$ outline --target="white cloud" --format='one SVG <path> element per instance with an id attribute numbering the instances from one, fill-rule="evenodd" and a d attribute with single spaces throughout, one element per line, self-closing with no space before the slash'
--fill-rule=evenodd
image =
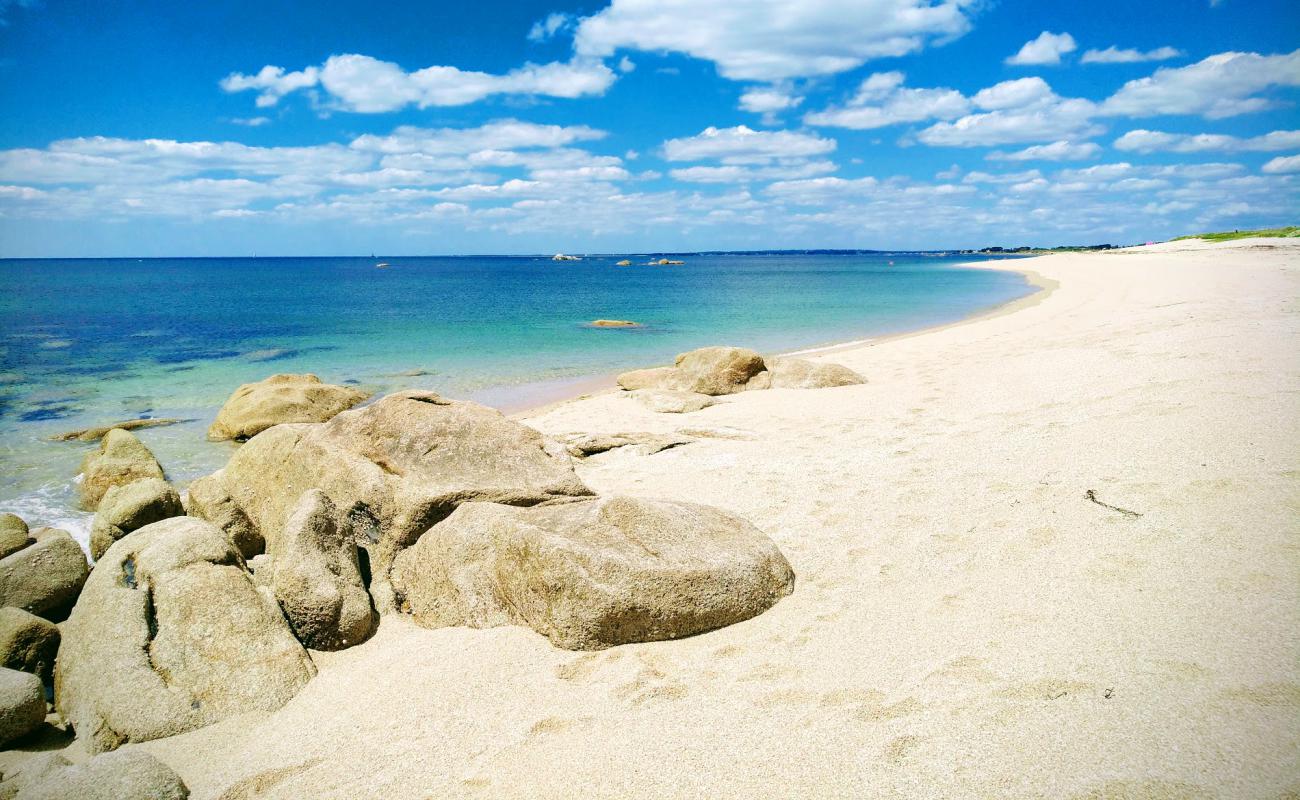
<path id="1" fill-rule="evenodd" d="M 1270 174 L 1285 174 L 1300 173 L 1300 155 L 1294 155 L 1292 156 L 1284 156 L 1273 158 L 1261 167 L 1262 172 Z"/>
<path id="2" fill-rule="evenodd" d="M 572 27 L 575 21 L 572 15 L 561 13 L 553 13 L 533 24 L 527 35 L 528 40 L 534 42 L 542 42 L 552 38 L 564 29 Z"/>
<path id="3" fill-rule="evenodd" d="M 1038 37 L 1024 44 L 1016 54 L 1007 58 L 1005 63 L 1013 65 L 1055 65 L 1061 63 L 1061 56 L 1077 49 L 1077 45 L 1073 37 L 1068 33 L 1055 34 L 1044 30 Z"/>
<path id="4" fill-rule="evenodd" d="M 813 134 L 788 131 L 756 131 L 742 125 L 731 128 L 709 127 L 696 136 L 666 140 L 662 147 L 664 159 L 671 161 L 693 161 L 716 159 L 725 164 L 767 164 L 777 159 L 805 158 L 829 153 L 836 148 L 836 141 Z"/>
<path id="5" fill-rule="evenodd" d="M 623 56 L 618 63 L 618 68 L 620 72 L 625 74 L 634 71 L 637 65 L 627 56 Z"/>
<path id="6" fill-rule="evenodd" d="M 496 95 L 520 95 L 571 98 L 603 94 L 615 80 L 615 73 L 598 61 L 583 59 L 539 65 L 528 63 L 503 75 L 461 70 L 451 66 L 434 66 L 408 73 L 396 64 L 357 54 L 333 55 L 321 66 L 286 74 L 281 67 L 267 66 L 254 76 L 232 74 L 220 83 L 228 93 L 252 89 L 261 91 L 257 101 L 258 106 L 273 105 L 288 92 L 319 85 L 340 109 L 349 111 L 371 113 L 394 111 L 410 105 L 420 107 L 465 105 Z"/>
<path id="7" fill-rule="evenodd" d="M 1300 86 L 1300 49 L 1288 54 L 1264 56 L 1256 53 L 1227 52 L 1214 55 L 1194 64 L 1179 68 L 1161 68 L 1150 77 L 1129 81 L 1101 105 L 1101 113 L 1137 117 L 1160 115 L 1195 114 L 1214 119 L 1272 108 L 1275 103 L 1257 94 L 1275 86 L 1287 87 Z"/>
<path id="8" fill-rule="evenodd" d="M 231 118 L 229 121 L 234 124 L 249 127 L 260 127 L 269 124 L 271 121 L 269 117 L 262 116 L 247 118 Z"/>
<path id="9" fill-rule="evenodd" d="M 1100 145 L 1090 142 L 1073 143 L 1067 140 L 1061 140 L 1049 144 L 1035 145 L 1014 152 L 994 151 L 986 155 L 986 159 L 994 161 L 1034 161 L 1038 160 L 1057 161 L 1071 161 L 1084 160 L 1096 156 L 1101 150 Z"/>
<path id="10" fill-rule="evenodd" d="M 789 164 L 780 164 L 769 166 L 745 166 L 735 165 L 713 166 L 696 166 L 670 170 L 669 175 L 676 180 L 692 183 L 732 183 L 796 179 L 822 175 L 835 171 L 836 167 L 834 163 L 823 160 L 816 161 L 799 161 Z"/>
<path id="11" fill-rule="evenodd" d="M 1114 141 L 1113 147 L 1118 150 L 1144 153 L 1159 152 L 1178 152 L 1183 153 L 1217 151 L 1233 152 L 1256 151 L 1274 151 L 1290 149 L 1300 149 L 1300 130 L 1284 131 L 1275 131 L 1259 136 L 1245 138 L 1220 134 L 1180 134 L 1137 129 L 1128 132 Z"/>
<path id="12" fill-rule="evenodd" d="M 860 129 L 872 129 L 905 122 L 915 122 L 959 117 L 969 111 L 971 102 L 955 90 L 946 88 L 906 88 L 902 86 L 904 75 L 900 72 L 874 73 L 863 81 L 853 98 L 843 107 L 832 107 L 822 111 L 809 113 L 804 118 L 805 124 Z"/>
<path id="13" fill-rule="evenodd" d="M 675 52 L 714 62 L 721 76 L 731 79 L 767 82 L 845 72 L 875 58 L 906 55 L 920 50 L 930 42 L 942 43 L 964 34 L 970 27 L 968 16 L 973 5 L 969 0 L 818 0 L 794 4 L 784 0 L 734 0 L 704 4 L 693 0 L 614 0 L 608 8 L 581 20 L 575 35 L 575 50 L 579 55 L 603 58 L 622 48 L 654 52 Z"/>
<path id="14" fill-rule="evenodd" d="M 792 109 L 802 103 L 803 98 L 794 94 L 791 90 L 778 86 L 752 87 L 743 92 L 740 98 L 740 107 L 744 110 L 756 113 L 771 114 Z"/>
<path id="15" fill-rule="evenodd" d="M 231 93 L 254 89 L 259 92 L 256 103 L 259 108 L 273 106 L 286 94 L 316 85 L 319 79 L 319 70 L 315 67 L 308 67 L 301 71 L 287 72 L 282 67 L 267 65 L 254 75 L 232 73 L 222 80 L 219 85 L 225 91 Z"/>
<path id="16" fill-rule="evenodd" d="M 1181 50 L 1168 46 L 1161 47 L 1146 51 L 1142 51 L 1135 49 L 1122 49 L 1115 46 L 1111 46 L 1103 50 L 1089 49 L 1081 57 L 1080 62 L 1084 64 L 1095 63 L 1104 64 L 1161 61 L 1179 57 L 1185 54 Z"/>
<path id="17" fill-rule="evenodd" d="M 350 147 L 355 150 L 392 153 L 461 154 L 480 151 L 515 150 L 526 148 L 555 148 L 582 141 L 598 140 L 606 136 L 606 132 L 583 125 L 568 126 L 548 125 L 506 119 L 491 122 L 475 128 L 443 128 L 437 129 L 402 126 L 387 135 L 362 135 L 351 142 Z"/>
<path id="18" fill-rule="evenodd" d="M 1063 98 L 1055 94 L 1045 81 L 1035 77 L 1003 82 L 978 92 L 972 99 L 974 104 L 987 111 L 961 117 L 951 122 L 939 122 L 920 132 L 916 137 L 923 143 L 934 146 L 981 146 L 1083 139 L 1100 133 L 1102 129 L 1091 121 L 1096 112 L 1096 104 L 1082 98 Z"/>

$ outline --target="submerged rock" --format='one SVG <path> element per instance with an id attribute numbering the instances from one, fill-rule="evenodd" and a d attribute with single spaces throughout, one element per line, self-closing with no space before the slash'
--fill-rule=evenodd
<path id="1" fill-rule="evenodd" d="M 186 800 L 189 796 L 188 788 L 173 770 L 153 755 L 137 748 L 99 755 L 81 764 L 73 764 L 59 754 L 49 754 L 34 763 L 26 764 L 0 787 L 0 797 L 6 796 L 4 789 L 13 789 L 15 793 L 6 795 L 14 800 L 142 800 Z"/>
<path id="2" fill-rule="evenodd" d="M 0 558 L 7 556 L 29 545 L 32 541 L 29 534 L 29 529 L 24 520 L 12 513 L 2 513 L 0 517 Z"/>
<path id="3" fill-rule="evenodd" d="M 786 388 L 809 389 L 865 384 L 866 379 L 851 369 L 838 364 L 814 362 L 797 358 L 783 357 L 767 358 L 771 388 Z"/>
<path id="4" fill-rule="evenodd" d="M 15 607 L 2 607 L 0 611 L 0 667 L 36 674 L 45 683 L 50 683 L 60 640 L 60 631 L 54 623 Z"/>
<path id="5" fill-rule="evenodd" d="M 632 328 L 641 327 L 640 323 L 633 321 L 625 320 L 597 319 L 590 323 L 591 327 L 606 328 Z"/>
<path id="6" fill-rule="evenodd" d="M 658 413 L 690 413 L 718 404 L 711 396 L 693 392 L 681 391 L 646 389 L 631 392 L 631 396 L 648 409 Z"/>
<path id="7" fill-rule="evenodd" d="M 629 642 L 669 639 L 703 632 L 756 616 L 793 590 L 794 576 L 785 558 L 769 538 L 740 517 L 710 507 L 678 502 L 612 497 L 517 508 L 488 503 L 464 504 L 397 557 L 391 575 L 402 609 L 425 627 L 527 625 L 565 649 L 598 649 Z"/>
<path id="8" fill-rule="evenodd" d="M 134 530 L 166 518 L 185 515 L 180 496 L 172 486 L 164 480 L 156 478 L 146 478 L 128 484 L 110 487 L 101 501 L 90 531 L 90 548 L 92 557 L 98 559 L 115 542 Z"/>
<path id="9" fill-rule="evenodd" d="M 114 749 L 124 743 L 176 735 L 243 712 L 277 710 L 316 673 L 309 656 L 295 638 L 275 602 L 258 591 L 233 545 L 221 530 L 204 521 L 179 516 L 146 526 L 112 545 L 97 564 L 71 616 L 62 628 L 63 640 L 55 672 L 55 697 L 60 713 L 95 752 Z"/>
<path id="10" fill-rule="evenodd" d="M 323 650 L 338 650 L 357 644 L 369 636 L 374 627 L 375 617 L 358 563 L 358 548 L 342 528 L 336 509 L 326 494 L 317 488 L 303 494 L 269 555 L 272 573 L 270 584 L 296 636 L 307 647 Z"/>
<path id="11" fill-rule="evenodd" d="M 259 382 L 241 385 L 222 406 L 207 435 L 210 440 L 246 440 L 273 426 L 288 423 L 323 422 L 365 400 L 366 394 L 350 387 L 323 383 L 314 374 L 277 374 Z"/>
<path id="12" fill-rule="evenodd" d="M 13 606 L 55 622 L 63 620 L 74 605 L 89 572 L 89 566 L 80 545 L 65 531 L 52 529 L 38 534 L 30 545 L 0 560 L 0 606 Z"/>
<path id="13" fill-rule="evenodd" d="M 69 431 L 50 437 L 53 441 L 71 441 L 92 442 L 99 441 L 111 430 L 117 429 L 124 430 L 134 430 L 173 425 L 188 421 L 187 420 L 168 418 L 146 418 L 121 421 L 109 425 Z"/>
<path id="14" fill-rule="evenodd" d="M 109 431 L 101 440 L 99 449 L 87 454 L 81 465 L 82 480 L 79 487 L 82 507 L 88 510 L 96 510 L 105 493 L 113 486 L 123 485 L 145 478 L 164 479 L 163 470 L 152 453 L 138 438 L 128 431 L 116 428 Z"/>
<path id="15" fill-rule="evenodd" d="M 250 559 L 264 552 L 266 545 L 261 534 L 231 498 L 222 481 L 223 471 L 218 471 L 212 475 L 197 479 L 188 486 L 186 501 L 186 510 L 189 515 L 210 522 L 223 530 L 245 559 Z"/>
<path id="16" fill-rule="evenodd" d="M 282 425 L 260 434 L 234 453 L 220 480 L 234 502 L 264 537 L 272 553 L 293 509 L 305 491 L 318 487 L 329 497 L 359 545 L 368 548 L 374 577 L 370 590 L 381 612 L 392 607 L 387 592 L 387 571 L 395 554 L 465 501 L 485 500 L 516 505 L 531 505 L 558 497 L 591 495 L 576 475 L 568 458 L 548 452 L 546 440 L 535 430 L 505 417 L 500 412 L 474 403 L 447 400 L 431 392 L 408 391 L 392 394 L 365 408 L 345 412 L 322 424 Z"/>
<path id="17" fill-rule="evenodd" d="M 0 667 L 0 747 L 34 731 L 43 723 L 46 715 L 46 704 L 44 690 L 40 679 L 35 674 Z"/>

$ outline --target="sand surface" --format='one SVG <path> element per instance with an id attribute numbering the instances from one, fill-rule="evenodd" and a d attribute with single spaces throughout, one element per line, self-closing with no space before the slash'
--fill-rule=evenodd
<path id="1" fill-rule="evenodd" d="M 1300 787 L 1300 240 L 1251 240 L 1223 245 L 1176 243 L 1106 254 L 1059 255 L 992 266 L 1034 270 L 1051 289 L 1006 314 L 818 356 L 868 375 L 865 387 L 748 392 L 691 415 L 659 415 L 614 392 L 554 406 L 527 418 L 544 433 L 697 430 L 699 441 L 649 456 L 622 449 L 581 462 L 579 474 L 595 490 L 711 503 L 745 515 L 779 543 L 798 575 L 795 593 L 755 620 L 693 638 L 586 653 L 564 652 L 525 628 L 421 630 L 401 619 L 386 618 L 374 640 L 345 652 L 316 656 L 322 672 L 285 709 L 266 717 L 246 717 L 144 747 L 177 768 L 198 798 L 655 797 L 706 798 L 934 797 L 1276 798 Z M 1141 515 L 1112 511 L 1084 498 L 1090 488 L 1099 500 Z"/>

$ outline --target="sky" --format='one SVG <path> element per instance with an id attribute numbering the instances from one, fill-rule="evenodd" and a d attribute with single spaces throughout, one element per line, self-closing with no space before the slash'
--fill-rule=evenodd
<path id="1" fill-rule="evenodd" d="M 1202 231 L 1296 224 L 1300 219 L 1300 5 L 1291 0 L 1094 0 L 1088 3 L 1009 0 L 647 0 L 508 2 L 145 2 L 141 0 L 0 0 L 0 257 L 68 257 L 641 252 L 795 248 L 924 249 L 1139 242 Z"/>

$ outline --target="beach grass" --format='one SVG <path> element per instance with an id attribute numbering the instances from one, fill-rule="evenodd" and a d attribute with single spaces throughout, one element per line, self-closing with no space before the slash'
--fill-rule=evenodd
<path id="1" fill-rule="evenodd" d="M 1215 242 L 1258 237 L 1267 238 L 1300 237 L 1300 226 L 1286 226 L 1278 228 L 1251 230 L 1239 230 L 1205 233 L 1175 237 L 1172 241 L 1199 239 Z"/>

